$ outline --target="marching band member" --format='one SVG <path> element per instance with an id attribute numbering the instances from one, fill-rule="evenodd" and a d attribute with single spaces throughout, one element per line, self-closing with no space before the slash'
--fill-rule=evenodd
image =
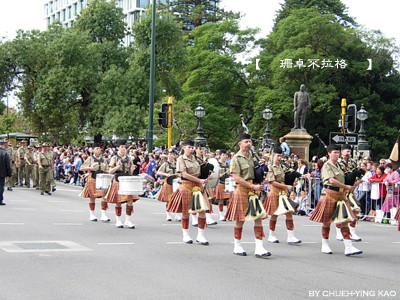
<path id="1" fill-rule="evenodd" d="M 283 152 L 281 147 L 277 147 L 273 149 L 273 154 L 272 163 L 268 171 L 267 178 L 270 184 L 271 189 L 264 204 L 267 215 L 270 215 L 271 217 L 269 224 L 270 229 L 269 234 L 268 241 L 272 243 L 279 243 L 279 240 L 275 236 L 275 230 L 278 216 L 274 214 L 277 211 L 279 202 L 279 194 L 283 192 L 287 195 L 289 190 L 293 189 L 293 185 L 285 185 L 285 173 L 281 165 L 282 154 Z M 292 245 L 301 243 L 301 240 L 297 239 L 294 235 L 294 229 L 293 214 L 294 213 L 290 212 L 285 213 L 286 217 L 287 241 L 288 244 Z"/>
<path id="2" fill-rule="evenodd" d="M 166 207 L 167 207 L 171 197 L 173 193 L 173 187 L 172 185 L 168 183 L 168 178 L 172 177 L 176 177 L 176 164 L 174 154 L 174 152 L 169 150 L 167 160 L 160 167 L 156 173 L 159 176 L 165 176 L 164 181 L 162 185 L 161 190 L 157 198 L 158 201 L 162 202 L 166 202 Z M 172 217 L 169 211 L 166 210 L 166 220 L 168 221 L 172 221 Z"/>
<path id="3" fill-rule="evenodd" d="M 123 228 L 124 225 L 131 229 L 134 229 L 135 227 L 131 221 L 130 218 L 133 211 L 133 202 L 139 201 L 139 196 L 135 195 L 119 195 L 118 192 L 119 188 L 119 184 L 118 177 L 123 176 L 130 176 L 133 172 L 136 167 L 133 163 L 131 158 L 127 156 L 125 144 L 120 144 L 118 148 L 118 153 L 112 157 L 109 166 L 111 168 L 108 173 L 115 173 L 111 188 L 108 194 L 106 199 L 108 203 L 116 203 L 115 211 L 116 215 L 116 228 Z M 126 202 L 126 218 L 124 224 L 122 222 L 120 218 L 122 210 L 121 204 Z"/>
<path id="4" fill-rule="evenodd" d="M 230 172 L 235 180 L 237 187 L 233 193 L 232 197 L 229 202 L 226 215 L 226 219 L 232 221 L 236 221 L 234 228 L 234 248 L 233 253 L 240 256 L 245 256 L 247 255 L 241 244 L 242 231 L 246 216 L 246 213 L 249 207 L 249 193 L 254 191 L 258 192 L 263 190 L 263 185 L 256 185 L 252 183 L 254 178 L 254 162 L 250 151 L 252 144 L 250 135 L 246 133 L 241 133 L 238 137 L 238 144 L 240 149 L 232 158 L 230 166 Z M 262 224 L 262 218 L 258 218 L 254 220 L 255 246 L 255 256 L 258 258 L 265 258 L 271 255 L 271 253 L 264 249 L 262 239 L 264 235 Z"/>
<path id="5" fill-rule="evenodd" d="M 357 163 L 351 159 L 351 146 L 347 144 L 341 145 L 341 156 L 338 161 L 340 167 L 346 175 L 347 174 L 354 171 L 357 167 Z M 363 241 L 356 233 L 356 229 L 357 217 L 349 223 L 349 225 L 351 240 L 356 241 Z M 347 184 L 352 186 L 355 185 L 355 187 L 361 182 L 357 181 L 355 176 L 349 176 L 351 180 L 346 180 Z M 339 225 L 336 225 L 336 239 L 342 241 L 343 241 L 343 237 Z"/>
<path id="6" fill-rule="evenodd" d="M 192 190 L 196 188 L 196 187 L 202 189 L 207 180 L 198 178 L 200 175 L 200 165 L 193 154 L 194 150 L 194 142 L 188 139 L 184 141 L 183 146 L 184 153 L 177 159 L 176 168 L 177 173 L 181 175 L 181 183 L 178 190 L 173 194 L 169 202 L 168 201 L 167 211 L 178 213 L 182 213 L 182 222 L 183 242 L 189 244 L 193 243 L 188 231 L 189 225 L 189 210 L 192 194 Z M 200 211 L 198 219 L 198 232 L 196 241 L 203 245 L 207 245 L 209 244 L 204 235 L 204 229 L 206 224 L 205 211 Z"/>
<path id="7" fill-rule="evenodd" d="M 106 211 L 108 207 L 106 201 L 104 197 L 107 191 L 105 190 L 96 190 L 96 173 L 105 173 L 108 169 L 108 164 L 101 155 L 101 149 L 98 144 L 93 146 L 93 153 L 82 165 L 80 171 L 90 171 L 85 187 L 82 194 L 84 198 L 89 198 L 90 218 L 91 221 L 98 221 L 94 214 L 95 206 L 95 198 L 101 198 L 101 221 L 105 222 L 109 222 L 110 220 L 106 214 Z"/>
<path id="8" fill-rule="evenodd" d="M 345 176 L 343 171 L 339 166 L 338 162 L 340 147 L 337 145 L 329 145 L 327 148 L 329 159 L 323 166 L 321 173 L 321 179 L 323 183 L 323 191 L 315 209 L 309 219 L 316 222 L 322 223 L 322 244 L 321 251 L 326 254 L 332 254 L 332 251 L 329 246 L 328 239 L 329 239 L 330 225 L 333 221 L 331 217 L 335 212 L 338 201 L 344 201 L 350 214 L 353 214 L 347 199 L 345 191 L 353 191 L 354 187 L 349 185 L 345 185 Z M 345 256 L 361 254 L 361 251 L 352 246 L 352 242 L 350 238 L 350 231 L 348 225 L 348 221 L 340 223 L 341 232 L 344 238 L 345 250 Z"/>
<path id="9" fill-rule="evenodd" d="M 228 157 L 228 155 L 225 150 L 219 150 L 220 177 L 217 185 L 214 190 L 214 199 L 219 201 L 219 220 L 222 221 L 226 221 L 225 217 L 224 206 L 224 202 L 230 201 L 229 200 L 232 194 L 228 193 L 225 193 L 225 179 L 229 177 L 229 165 L 226 161 Z"/>

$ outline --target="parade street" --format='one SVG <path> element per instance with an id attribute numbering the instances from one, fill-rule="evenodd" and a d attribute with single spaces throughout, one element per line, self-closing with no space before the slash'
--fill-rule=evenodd
<path id="1" fill-rule="evenodd" d="M 0 299 L 190 299 L 375 299 L 400 299 L 400 290 L 398 283 L 398 264 L 400 260 L 400 234 L 395 226 L 385 225 L 361 221 L 357 228 L 363 242 L 354 244 L 365 254 L 349 257 L 345 257 L 343 242 L 336 241 L 333 225 L 329 241 L 334 255 L 321 254 L 321 224 L 309 221 L 308 217 L 294 216 L 296 236 L 304 242 L 299 246 L 289 246 L 286 242 L 286 233 L 283 217 L 278 218 L 276 234 L 280 244 L 270 244 L 264 238 L 264 247 L 273 254 L 269 259 L 254 258 L 254 243 L 253 222 L 246 222 L 243 234 L 243 245 L 249 256 L 243 257 L 233 255 L 233 222 L 221 222 L 204 230 L 210 246 L 182 244 L 181 223 L 165 221 L 165 204 L 152 199 L 142 198 L 134 204 L 133 220 L 136 229 L 115 229 L 114 205 L 110 205 L 108 212 L 111 223 L 89 222 L 88 200 L 78 196 L 82 188 L 58 183 L 57 191 L 50 196 L 41 196 L 37 190 L 18 186 L 13 192 L 5 191 L 6 206 L 0 207 L 0 280 L 1 286 Z M 190 226 L 191 237 L 195 239 L 197 229 Z M 96 206 L 96 216 L 100 217 L 100 202 Z M 264 231 L 268 233 L 268 221 L 264 221 Z"/>

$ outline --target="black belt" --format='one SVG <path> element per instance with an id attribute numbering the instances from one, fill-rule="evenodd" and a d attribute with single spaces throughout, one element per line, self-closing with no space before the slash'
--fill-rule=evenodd
<path id="1" fill-rule="evenodd" d="M 323 185 L 323 188 L 331 190 L 338 192 L 344 192 L 344 189 L 342 188 L 332 186 L 328 185 Z"/>

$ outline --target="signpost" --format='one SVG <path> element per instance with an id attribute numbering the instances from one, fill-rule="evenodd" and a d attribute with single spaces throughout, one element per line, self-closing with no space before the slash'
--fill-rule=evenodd
<path id="1" fill-rule="evenodd" d="M 354 133 L 346 133 L 344 134 L 340 132 L 330 132 L 329 139 L 329 143 L 332 144 L 342 144 L 357 145 L 358 143 L 358 134 Z"/>

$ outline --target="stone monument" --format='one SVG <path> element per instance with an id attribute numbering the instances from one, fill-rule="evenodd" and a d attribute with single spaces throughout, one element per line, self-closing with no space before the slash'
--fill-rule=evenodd
<path id="1" fill-rule="evenodd" d="M 305 124 L 306 114 L 311 105 L 309 94 L 306 92 L 306 88 L 304 84 L 302 84 L 299 91 L 294 94 L 294 103 L 293 101 L 294 109 L 293 108 L 294 116 L 294 126 L 289 133 L 284 136 L 290 148 L 291 152 L 298 155 L 300 159 L 304 159 L 309 162 L 309 146 L 313 137 L 309 134 L 305 128 Z"/>

